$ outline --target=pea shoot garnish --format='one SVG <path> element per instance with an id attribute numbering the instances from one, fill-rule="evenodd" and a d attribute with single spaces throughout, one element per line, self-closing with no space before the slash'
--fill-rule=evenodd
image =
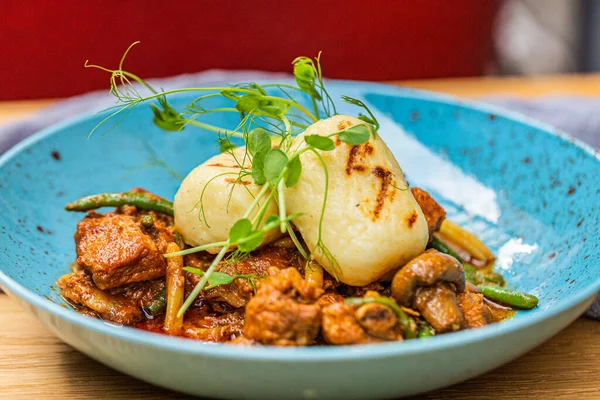
<path id="1" fill-rule="evenodd" d="M 279 83 L 258 84 L 254 82 L 229 86 L 183 88 L 159 91 L 136 75 L 123 69 L 124 60 L 136 41 L 128 48 L 115 70 L 86 63 L 86 67 L 97 68 L 110 73 L 110 92 L 117 100 L 114 111 L 92 130 L 91 135 L 109 120 L 126 115 L 134 107 L 149 100 L 154 124 L 165 131 L 176 132 L 192 126 L 218 133 L 218 151 L 232 154 L 240 171 L 223 173 L 234 175 L 232 187 L 243 179 L 250 179 L 261 188 L 242 217 L 230 227 L 228 239 L 165 254 L 167 258 L 185 255 L 206 250 L 220 250 L 180 309 L 178 316 L 183 314 L 201 291 L 229 280 L 214 270 L 230 251 L 235 250 L 230 256 L 234 257 L 254 251 L 263 243 L 266 232 L 276 229 L 289 234 L 301 255 L 309 262 L 317 251 L 336 269 L 337 262 L 321 238 L 323 219 L 326 209 L 329 181 L 329 175 L 322 154 L 336 149 L 335 139 L 354 147 L 367 142 L 379 127 L 377 119 L 362 101 L 342 95 L 343 101 L 363 109 L 367 114 L 359 114 L 359 120 L 365 123 L 351 126 L 327 136 L 307 135 L 302 146 L 294 146 L 292 139 L 316 121 L 337 114 L 335 104 L 324 84 L 319 54 L 316 58 L 298 57 L 292 62 L 295 84 Z M 287 215 L 284 189 L 296 186 L 302 174 L 301 155 L 307 152 L 314 153 L 323 168 L 325 179 L 324 196 L 319 222 L 319 235 L 316 246 L 311 252 L 307 252 L 296 235 L 291 224 L 300 214 Z M 201 117 L 211 113 L 237 113 L 241 119 L 235 127 L 221 127 L 202 122 Z M 168 102 L 168 95 L 193 91 L 199 95 L 179 111 Z M 230 106 L 215 108 L 205 107 L 206 101 L 219 96 L 231 102 Z M 236 158 L 233 150 L 237 147 L 230 141 L 233 137 L 242 139 L 246 147 L 242 159 Z M 209 226 L 203 206 L 203 198 L 207 183 L 198 201 L 200 205 L 200 221 Z M 268 204 L 275 201 L 280 215 L 266 215 Z M 140 94 L 139 88 L 149 91 L 147 95 Z"/>

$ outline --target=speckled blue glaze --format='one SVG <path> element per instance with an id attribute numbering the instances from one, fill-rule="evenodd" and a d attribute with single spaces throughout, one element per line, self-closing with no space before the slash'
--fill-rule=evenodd
<path id="1" fill-rule="evenodd" d="M 216 152 L 215 135 L 189 128 L 179 133 L 166 133 L 154 127 L 148 107 L 139 107 L 107 135 L 96 134 L 88 140 L 87 135 L 104 115 L 86 116 L 48 129 L 25 141 L 0 158 L 0 286 L 27 309 L 37 315 L 58 337 L 90 356 L 118 370 L 165 387 L 210 397 L 277 398 L 379 398 L 407 395 L 455 383 L 497 367 L 533 348 L 566 326 L 586 309 L 600 289 L 600 163 L 597 152 L 546 126 L 500 110 L 429 93 L 356 82 L 330 82 L 331 94 L 337 99 L 341 93 L 363 99 L 374 111 L 382 123 L 381 134 L 397 157 L 412 185 L 428 189 L 445 205 L 451 218 L 478 234 L 499 255 L 498 266 L 508 277 L 508 285 L 540 296 L 540 307 L 500 324 L 423 340 L 368 346 L 288 349 L 272 348 L 245 348 L 201 343 L 114 326 L 78 314 L 65 307 L 53 284 L 75 258 L 72 236 L 76 223 L 83 215 L 63 212 L 64 203 L 90 193 L 127 190 L 138 185 L 171 199 L 182 176 Z M 237 121 L 235 114 L 228 120 L 213 114 L 211 122 L 229 126 Z M 357 114 L 350 106 L 341 105 L 339 112 Z M 189 97 L 176 97 L 172 103 L 182 106 Z"/>

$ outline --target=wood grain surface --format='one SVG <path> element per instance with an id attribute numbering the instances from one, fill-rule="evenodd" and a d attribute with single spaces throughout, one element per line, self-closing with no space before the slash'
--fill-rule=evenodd
<path id="1" fill-rule="evenodd" d="M 151 385 L 119 373 L 100 364 L 59 341 L 39 322 L 31 315 L 24 312 L 3 293 L 0 300 L 0 399 L 106 399 L 178 399 L 187 397 Z M 538 348 L 521 358 L 481 377 L 419 397 L 425 399 L 585 399 L 600 399 L 600 322 L 580 318 L 568 328 Z"/>
<path id="2" fill-rule="evenodd" d="M 0 294 L 0 399 L 182 399 L 187 397 L 145 383 L 112 370 L 94 361 L 59 341 L 36 319 L 22 310 L 4 294 Z M 525 356 L 481 377 L 418 397 L 426 399 L 600 399 L 600 322 L 580 318 L 564 331 Z M 471 97 L 495 94 L 510 94 L 529 97 L 554 94 L 600 95 L 600 75 L 532 78 L 468 78 L 402 82 L 406 86 L 444 92 L 460 96 Z M 0 102 L 0 125 L 22 118 L 46 105 L 53 104 L 52 99 L 34 101 Z"/>

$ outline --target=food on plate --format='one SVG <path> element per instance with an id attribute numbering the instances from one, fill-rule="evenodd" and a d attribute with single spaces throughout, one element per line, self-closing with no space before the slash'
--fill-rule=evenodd
<path id="1" fill-rule="evenodd" d="M 369 139 L 360 145 L 353 145 L 334 140 L 335 149 L 319 154 L 306 152 L 301 155 L 302 173 L 296 185 L 285 190 L 286 203 L 290 213 L 304 213 L 292 222 L 310 250 L 315 249 L 320 238 L 327 246 L 333 257 L 327 257 L 321 252 L 314 253 L 314 259 L 330 273 L 338 276 L 343 283 L 355 286 L 362 286 L 380 279 L 387 273 L 397 268 L 422 252 L 427 245 L 429 234 L 425 217 L 407 184 L 400 166 L 379 135 L 373 134 L 367 126 Z M 348 128 L 366 125 L 358 118 L 342 115 L 337 115 L 319 121 L 294 138 L 292 146 L 299 149 L 306 148 L 305 137 L 312 136 L 326 137 Z M 319 219 L 327 185 L 328 189 L 327 209 L 321 225 Z M 326 186 L 324 169 L 321 164 L 321 159 L 327 168 L 328 181 Z"/>
<path id="2" fill-rule="evenodd" d="M 428 338 L 436 335 L 477 328 L 509 318 L 515 310 L 537 307 L 537 297 L 505 289 L 504 278 L 493 270 L 495 255 L 474 235 L 446 219 L 445 209 L 426 190 L 409 186 L 399 164 L 378 133 L 378 120 L 362 101 L 345 96 L 341 100 L 366 112 L 355 117 L 339 113 L 323 82 L 319 60 L 300 57 L 293 61 L 296 83 L 243 84 L 213 88 L 178 89 L 158 93 L 138 77 L 120 68 L 112 71 L 111 88 L 121 104 L 112 117 L 144 101 L 150 101 L 156 126 L 174 132 L 196 126 L 217 134 L 219 154 L 198 165 L 184 178 L 172 202 L 140 188 L 123 193 L 106 193 L 88 196 L 67 204 L 66 210 L 88 213 L 77 225 L 74 238 L 77 257 L 72 272 L 56 281 L 62 295 L 78 312 L 118 324 L 172 336 L 238 345 L 293 346 L 365 344 Z M 216 112 L 239 113 L 240 123 L 230 127 L 213 126 L 199 117 Z M 183 113 L 171 106 L 166 97 L 181 90 L 200 92 Z M 231 105 L 211 109 L 202 102 L 219 96 Z M 129 85 L 134 80 L 153 92 L 145 98 Z"/>
<path id="3" fill-rule="evenodd" d="M 193 246 L 199 246 L 227 240 L 229 229 L 237 220 L 244 217 L 249 205 L 261 189 L 251 178 L 239 176 L 240 166 L 251 167 L 250 159 L 246 156 L 244 147 L 239 147 L 232 151 L 221 153 L 211 158 L 194 169 L 186 176 L 174 197 L 175 222 L 179 231 L 185 238 L 187 243 Z M 263 244 L 267 244 L 281 235 L 276 229 L 265 233 Z M 278 209 L 276 201 L 271 199 L 266 210 L 267 215 L 278 215 Z M 247 217 L 254 218 L 263 202 L 259 201 L 256 208 L 251 211 Z M 218 253 L 218 247 L 206 249 L 211 253 Z"/>

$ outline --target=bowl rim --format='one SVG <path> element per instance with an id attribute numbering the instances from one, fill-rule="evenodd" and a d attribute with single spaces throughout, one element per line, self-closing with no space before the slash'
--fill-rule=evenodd
<path id="1" fill-rule="evenodd" d="M 506 321 L 475 330 L 467 330 L 444 335 L 425 341 L 421 340 L 362 345 L 285 348 L 270 346 L 243 347 L 225 344 L 201 342 L 196 340 L 162 335 L 127 327 L 116 326 L 98 319 L 89 318 L 46 299 L 12 280 L 0 269 L 0 283 L 5 289 L 30 305 L 67 322 L 95 332 L 139 345 L 151 346 L 178 353 L 201 356 L 259 361 L 288 361 L 298 362 L 337 361 L 397 357 L 420 353 L 425 353 L 491 339 L 506 334 L 518 331 L 550 319 L 567 310 L 575 307 L 600 291 L 600 276 L 590 282 L 581 290 L 567 300 L 549 308 L 540 310 L 530 316 Z M 553 127 L 515 112 L 476 101 L 459 98 L 450 95 L 377 83 L 355 81 L 329 80 L 330 87 L 347 87 L 363 95 L 371 94 L 399 96 L 469 108 L 476 111 L 495 115 L 531 126 L 539 132 L 553 136 L 584 151 L 600 162 L 598 151 L 578 139 Z M 0 169 L 22 151 L 47 137 L 72 126 L 106 114 L 107 110 L 97 113 L 86 113 L 48 127 L 30 136 L 11 148 L 0 157 Z"/>

